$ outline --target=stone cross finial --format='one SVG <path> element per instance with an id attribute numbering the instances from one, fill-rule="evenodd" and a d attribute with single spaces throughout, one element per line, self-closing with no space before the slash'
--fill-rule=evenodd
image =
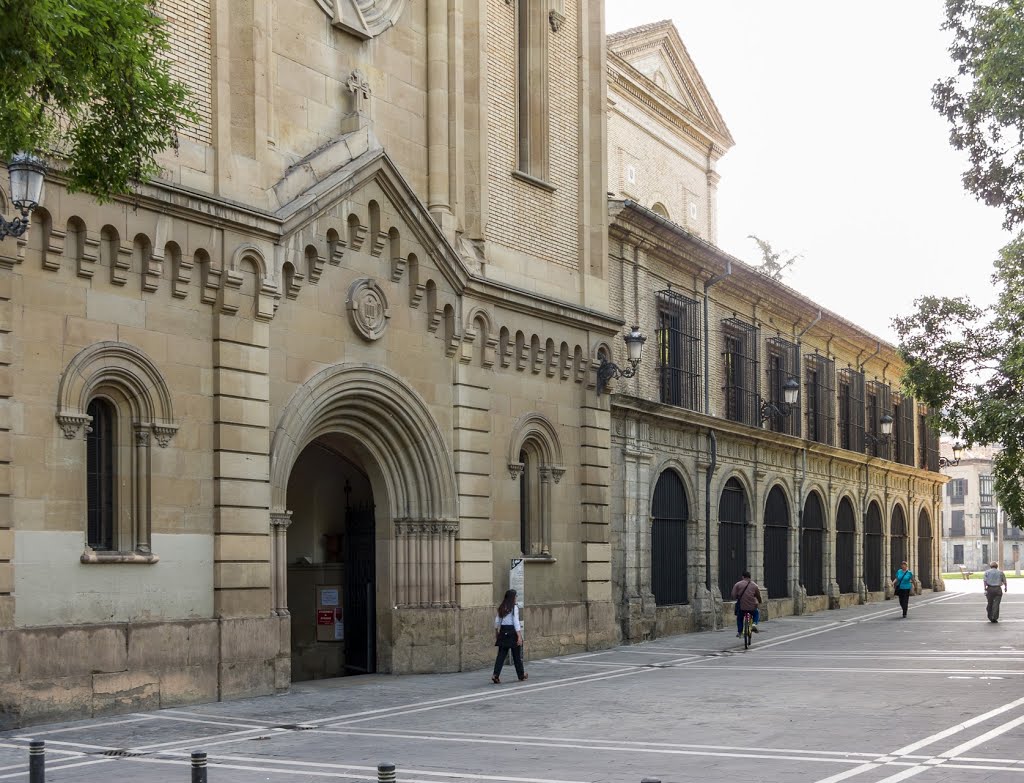
<path id="1" fill-rule="evenodd" d="M 361 70 L 356 69 L 351 72 L 346 83 L 347 88 L 353 95 L 353 112 L 358 114 L 364 112 L 366 108 L 364 104 L 369 100 L 371 93 L 369 82 Z"/>

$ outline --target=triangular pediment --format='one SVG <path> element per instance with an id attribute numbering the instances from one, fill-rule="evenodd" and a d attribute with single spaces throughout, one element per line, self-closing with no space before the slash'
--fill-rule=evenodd
<path id="1" fill-rule="evenodd" d="M 619 71 L 622 77 L 633 81 L 648 92 L 652 98 L 662 101 L 687 121 L 711 137 L 724 151 L 734 144 L 728 128 L 673 23 L 668 20 L 625 30 L 608 36 L 609 67 L 614 72 Z"/>
<path id="2" fill-rule="evenodd" d="M 279 250 L 287 257 L 295 259 L 311 247 L 321 249 L 320 263 L 337 263 L 334 253 L 367 252 L 382 259 L 396 281 L 401 277 L 411 248 L 415 248 L 418 260 L 437 270 L 455 292 L 461 291 L 471 275 L 470 267 L 433 220 L 426 207 L 367 127 L 347 134 L 316 150 L 290 167 L 270 191 L 275 205 L 274 216 L 280 223 Z M 324 248 L 323 239 L 329 234 L 338 238 L 328 247 Z"/>

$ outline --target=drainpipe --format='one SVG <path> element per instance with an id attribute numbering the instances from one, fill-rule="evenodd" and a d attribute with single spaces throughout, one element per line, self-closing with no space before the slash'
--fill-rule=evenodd
<path id="1" fill-rule="evenodd" d="M 866 365 L 868 361 L 879 355 L 881 350 L 881 346 L 880 342 L 876 342 L 876 351 L 864 359 L 863 363 L 858 360 L 858 371 L 863 372 Z"/>
<path id="2" fill-rule="evenodd" d="M 705 491 L 705 559 L 706 589 L 711 592 L 710 564 L 711 560 L 710 543 L 710 522 L 711 500 L 710 493 L 713 473 L 717 465 L 717 440 L 714 428 L 708 427 L 708 435 L 710 462 L 706 472 Z M 704 415 L 709 415 L 710 404 L 709 381 L 709 317 L 708 294 L 710 288 L 732 273 L 731 260 L 727 259 L 724 272 L 711 278 L 704 283 L 703 312 L 704 338 Z"/>

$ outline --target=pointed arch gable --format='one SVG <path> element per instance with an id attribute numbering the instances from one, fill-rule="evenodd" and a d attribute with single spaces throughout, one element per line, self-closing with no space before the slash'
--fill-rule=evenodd
<path id="1" fill-rule="evenodd" d="M 304 447 L 322 435 L 338 432 L 356 438 L 378 463 L 388 491 L 395 519 L 458 520 L 458 503 L 453 459 L 439 427 L 422 398 L 398 376 L 383 368 L 364 364 L 340 364 L 323 369 L 295 391 L 281 415 L 271 442 L 270 476 L 273 508 L 285 510 L 288 478 L 295 462 Z"/>
<path id="2" fill-rule="evenodd" d="M 130 407 L 133 418 L 141 425 L 152 428 L 161 446 L 165 446 L 178 428 L 174 418 L 172 399 L 167 383 L 153 361 L 141 350 L 129 344 L 113 341 L 104 341 L 84 348 L 71 360 L 59 379 L 56 417 L 67 438 L 73 438 L 81 426 L 91 420 L 86 411 L 90 400 L 96 390 L 105 386 L 116 388 Z"/>

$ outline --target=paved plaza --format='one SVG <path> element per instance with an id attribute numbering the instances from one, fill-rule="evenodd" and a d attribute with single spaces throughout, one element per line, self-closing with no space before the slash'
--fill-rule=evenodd
<path id="1" fill-rule="evenodd" d="M 672 637 L 645 644 L 528 663 L 529 681 L 519 683 L 508 666 L 501 685 L 490 684 L 488 671 L 416 676 L 370 676 L 297 684 L 289 694 L 38 727 L 0 734 L 0 780 L 27 780 L 27 746 L 32 737 L 47 741 L 47 781 L 189 781 L 189 752 L 200 749 L 210 754 L 209 783 L 304 783 L 375 779 L 377 762 L 395 762 L 399 780 L 429 783 L 584 783 L 638 783 L 646 776 L 667 782 L 770 781 L 889 783 L 915 778 L 918 783 L 1024 781 L 1024 598 L 1011 582 L 999 625 L 987 622 L 979 582 L 949 583 L 950 591 L 912 599 L 909 619 L 902 620 L 895 601 L 766 622 L 749 652 L 731 630 Z"/>

